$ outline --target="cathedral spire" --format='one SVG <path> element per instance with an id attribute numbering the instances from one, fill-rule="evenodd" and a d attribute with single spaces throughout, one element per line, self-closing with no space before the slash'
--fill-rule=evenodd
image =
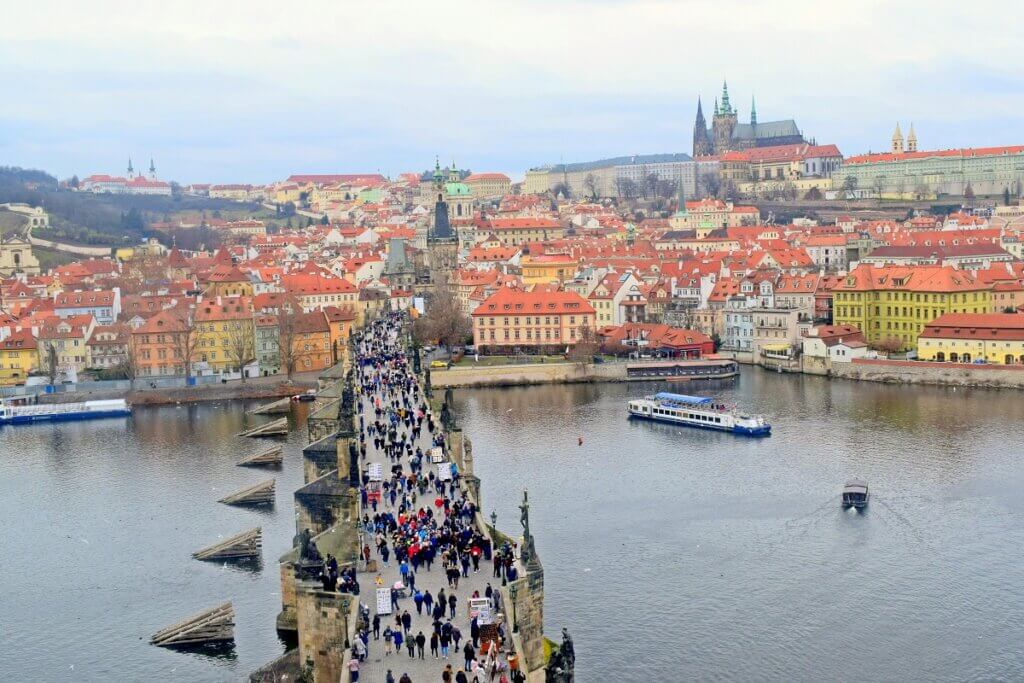
<path id="1" fill-rule="evenodd" d="M 756 125 L 757 123 L 756 105 L 754 97 L 752 96 L 751 104 L 751 108 L 750 121 L 751 125 Z"/>
<path id="2" fill-rule="evenodd" d="M 914 129 L 913 123 L 911 123 L 910 127 L 906 141 L 907 145 L 907 152 L 917 152 L 917 138 Z"/>
<path id="3" fill-rule="evenodd" d="M 131 157 L 129 157 L 128 160 L 127 174 L 129 179 L 133 178 L 134 172 Z"/>
<path id="4" fill-rule="evenodd" d="M 720 113 L 719 101 L 717 97 L 715 97 L 714 104 L 714 115 L 719 115 Z"/>
<path id="5" fill-rule="evenodd" d="M 154 161 L 152 157 L 151 158 L 149 170 L 149 173 L 152 179 L 156 179 L 156 171 Z"/>
<path id="6" fill-rule="evenodd" d="M 727 86 L 727 82 L 723 79 L 722 106 L 722 112 L 726 114 L 732 113 L 729 98 L 728 90 Z"/>
<path id="7" fill-rule="evenodd" d="M 698 104 L 693 133 L 693 157 L 712 155 L 712 151 L 706 121 L 702 109 L 702 105 L 700 97 L 698 97 Z"/>
<path id="8" fill-rule="evenodd" d="M 895 130 L 892 136 L 891 143 L 892 141 L 891 150 L 894 153 L 904 153 L 904 140 L 898 121 Z"/>

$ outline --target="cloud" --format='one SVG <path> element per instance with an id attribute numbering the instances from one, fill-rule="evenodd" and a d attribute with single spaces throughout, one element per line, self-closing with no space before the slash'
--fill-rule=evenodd
<path id="1" fill-rule="evenodd" d="M 390 173 L 427 167 L 436 153 L 465 167 L 520 173 L 539 163 L 641 152 L 689 150 L 696 96 L 702 95 L 708 108 L 727 76 L 734 104 L 748 116 L 750 97 L 756 94 L 760 119 L 795 118 L 805 132 L 850 154 L 884 147 L 896 121 L 913 121 L 924 146 L 947 147 L 1020 142 L 1024 125 L 1016 114 L 1024 103 L 1013 32 L 992 22 L 1006 7 L 986 0 L 972 3 L 864 1 L 842 5 L 792 0 L 641 2 L 451 0 L 447 3 L 318 1 L 295 4 L 275 2 L 42 2 L 8 6 L 0 26 L 0 77 L 12 95 L 0 101 L 0 156 L 5 162 L 46 168 L 63 175 L 120 170 L 127 156 L 157 158 L 162 175 L 184 181 L 268 181 L 301 171 L 381 170 Z"/>

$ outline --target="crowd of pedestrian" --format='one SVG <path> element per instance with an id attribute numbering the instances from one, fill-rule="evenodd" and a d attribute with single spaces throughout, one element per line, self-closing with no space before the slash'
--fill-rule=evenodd
<path id="1" fill-rule="evenodd" d="M 385 663 L 400 656 L 415 660 L 462 658 L 460 668 L 445 661 L 439 677 L 443 683 L 515 683 L 526 680 L 518 670 L 513 670 L 493 642 L 505 641 L 504 625 L 497 625 L 490 641 L 482 641 L 482 629 L 476 617 L 469 620 L 469 634 L 458 627 L 460 607 L 468 616 L 468 600 L 485 598 L 493 613 L 502 608 L 500 592 L 488 583 L 482 597 L 478 589 L 460 600 L 460 581 L 480 572 L 482 562 L 492 561 L 494 578 L 504 582 L 516 579 L 515 550 L 509 543 L 496 549 L 474 523 L 477 510 L 473 502 L 463 495 L 455 467 L 448 478 L 433 469 L 429 451 L 447 444 L 401 345 L 402 316 L 393 314 L 372 324 L 357 343 L 355 370 L 358 398 L 360 451 L 365 465 L 373 453 L 387 460 L 390 470 L 372 492 L 368 475 L 363 474 L 360 492 L 362 507 L 361 525 L 367 537 L 359 552 L 365 568 L 375 561 L 388 570 L 395 564 L 400 580 L 389 586 L 391 615 L 375 614 L 356 640 L 348 666 L 354 682 L 371 646 L 370 635 L 381 646 Z M 396 683 L 393 671 L 401 668 L 396 658 L 394 668 L 388 668 L 384 683 Z M 397 683 L 422 683 L 414 679 L 405 671 Z M 384 581 L 379 573 L 376 584 L 380 588 Z"/>

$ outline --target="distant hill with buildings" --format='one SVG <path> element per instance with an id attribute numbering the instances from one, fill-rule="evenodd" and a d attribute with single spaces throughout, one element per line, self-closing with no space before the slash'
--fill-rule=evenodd
<path id="1" fill-rule="evenodd" d="M 186 211 L 199 212 L 237 211 L 245 206 L 231 200 L 184 194 L 176 189 L 171 195 L 154 195 L 72 192 L 44 171 L 11 167 L 0 167 L 0 204 L 10 202 L 44 207 L 50 218 L 48 227 L 35 233 L 38 237 L 61 242 L 88 245 L 118 246 L 137 243 L 149 233 L 147 227 L 151 222 L 168 220 L 170 216 Z M 250 208 L 254 211 L 260 210 L 258 204 L 254 202 Z"/>

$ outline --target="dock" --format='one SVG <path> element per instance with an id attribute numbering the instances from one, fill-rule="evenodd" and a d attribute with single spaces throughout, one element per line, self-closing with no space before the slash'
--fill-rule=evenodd
<path id="1" fill-rule="evenodd" d="M 274 446 L 246 457 L 236 463 L 238 466 L 255 467 L 278 467 L 282 465 L 283 459 L 283 446 Z"/>
<path id="2" fill-rule="evenodd" d="M 275 501 L 275 493 L 276 483 L 275 479 L 270 479 L 245 488 L 223 498 L 217 501 L 229 505 L 250 506 L 273 505 Z"/>
<path id="3" fill-rule="evenodd" d="M 150 643 L 162 647 L 191 647 L 214 643 L 222 643 L 234 640 L 234 613 L 232 603 L 229 601 L 214 608 L 203 611 L 158 632 L 151 637 Z"/>
<path id="4" fill-rule="evenodd" d="M 197 560 L 212 561 L 259 558 L 262 550 L 262 531 L 260 526 L 230 537 L 224 540 L 192 553 L 192 557 Z"/>
<path id="5" fill-rule="evenodd" d="M 257 407 L 249 411 L 247 411 L 249 415 L 275 415 L 286 414 L 291 411 L 291 397 L 286 397 Z"/>
<path id="6" fill-rule="evenodd" d="M 251 437 L 274 436 L 286 435 L 288 432 L 288 423 L 287 418 L 280 418 L 242 431 L 236 435 L 240 437 Z"/>

